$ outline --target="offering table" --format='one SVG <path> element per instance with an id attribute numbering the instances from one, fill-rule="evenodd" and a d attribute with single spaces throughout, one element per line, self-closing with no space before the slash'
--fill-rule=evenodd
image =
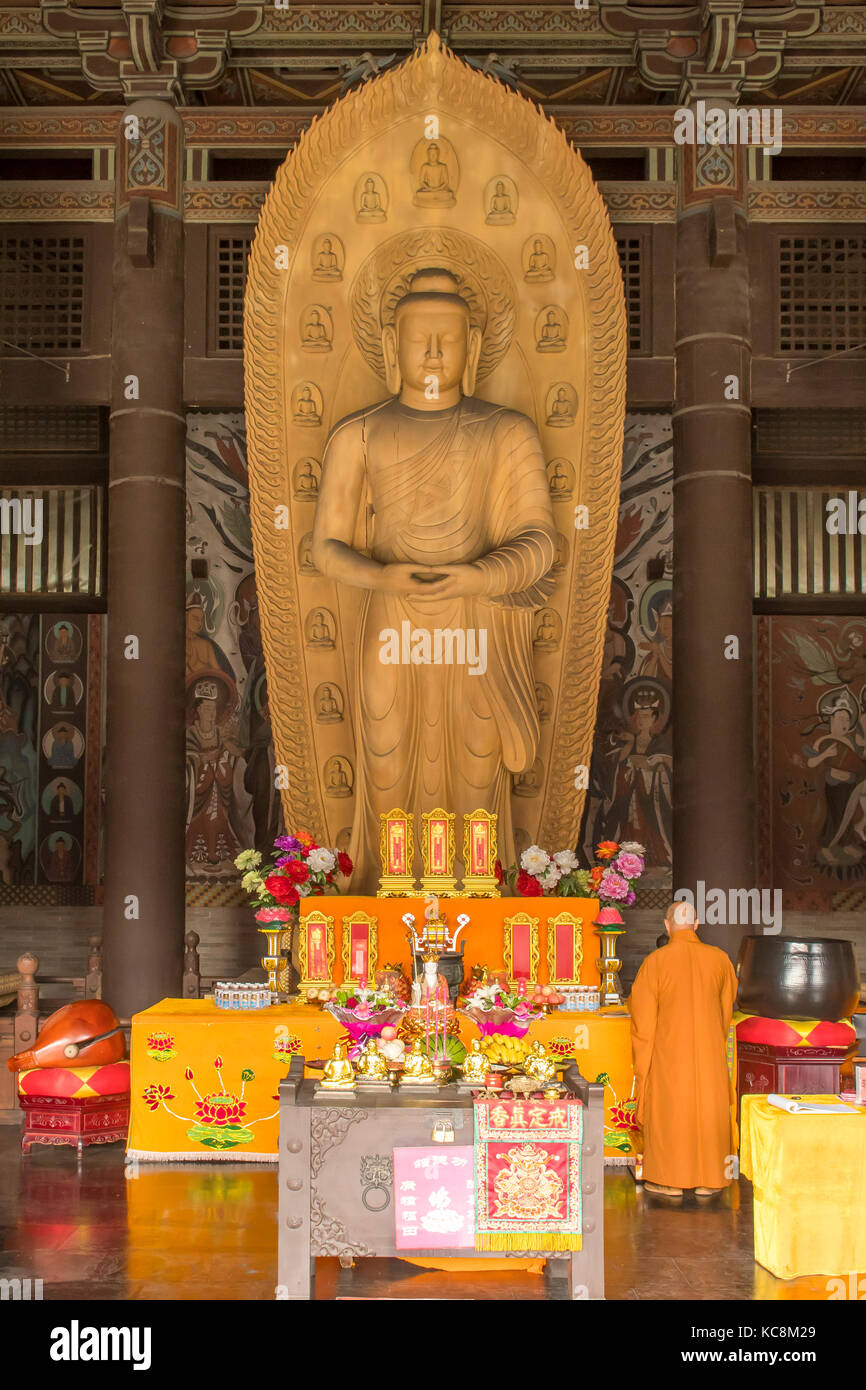
<path id="1" fill-rule="evenodd" d="M 328 1057 L 345 1032 L 330 1012 L 306 1004 L 284 1004 L 252 1012 L 219 1009 L 211 1001 L 166 999 L 133 1017 L 131 1037 L 131 1104 L 128 1152 L 142 1162 L 197 1161 L 277 1161 L 277 1088 L 295 1055 L 314 1060 Z M 571 1043 L 580 1070 L 592 1081 L 604 1075 L 604 1149 L 607 1162 L 627 1163 L 639 1146 L 631 1094 L 633 1079 L 628 1012 L 624 1007 L 593 1013 L 555 1011 L 532 1023 L 527 1037 L 549 1044 L 560 1039 Z M 469 1019 L 461 1019 L 460 1034 L 467 1047 L 479 1031 Z"/>
<path id="2" fill-rule="evenodd" d="M 474 1137 L 474 1109 L 471 1095 L 455 1085 L 432 1087 L 430 1095 L 389 1089 L 373 1092 L 362 1089 L 317 1094 L 316 1082 L 304 1079 L 302 1058 L 296 1057 L 280 1087 L 278 1297 L 294 1300 L 310 1300 L 316 1256 L 337 1256 L 345 1266 L 358 1257 L 394 1257 L 403 1253 L 396 1244 L 393 1150 L 430 1146 L 436 1122 L 452 1125 L 455 1145 L 472 1145 Z M 564 1074 L 565 1087 L 585 1106 L 581 1152 L 582 1246 L 581 1250 L 511 1251 L 514 1256 L 546 1257 L 554 1262 L 553 1272 L 567 1276 L 572 1299 L 604 1299 L 603 1172 L 604 1086 L 588 1083 L 574 1064 Z M 441 1256 L 441 1248 L 413 1249 L 412 1256 Z M 460 1250 L 461 1256 L 489 1257 L 489 1251 Z"/>

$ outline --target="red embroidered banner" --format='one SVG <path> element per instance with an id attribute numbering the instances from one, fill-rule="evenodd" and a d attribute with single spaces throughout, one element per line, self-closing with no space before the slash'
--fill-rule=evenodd
<path id="1" fill-rule="evenodd" d="M 548 1101 L 531 1099 L 484 1099 L 475 1102 L 475 1143 L 476 1249 L 483 1250 L 579 1250 L 582 1244 L 581 1153 L 583 1107 L 577 1099 Z"/>

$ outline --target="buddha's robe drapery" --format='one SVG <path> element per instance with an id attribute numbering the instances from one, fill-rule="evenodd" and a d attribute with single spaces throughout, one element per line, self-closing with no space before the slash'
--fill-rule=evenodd
<path id="1" fill-rule="evenodd" d="M 669 943 L 649 955 L 639 968 L 629 1000 L 634 1067 L 638 1088 L 638 1119 L 644 1131 L 643 1178 L 657 1184 L 678 1188 L 721 1188 L 731 1182 L 730 1156 L 736 1152 L 736 1129 L 731 1107 L 733 1098 L 726 1057 L 726 1046 L 738 981 L 728 956 L 719 949 L 701 942 L 694 930 L 682 929 L 674 932 Z"/>
<path id="2" fill-rule="evenodd" d="M 404 406 L 396 398 L 361 415 L 367 498 L 373 517 L 367 552 L 380 563 L 415 563 L 426 566 L 476 562 L 487 576 L 485 595 L 441 600 L 369 590 L 362 609 L 355 696 L 356 806 L 352 837 L 356 891 L 375 891 L 379 872 L 379 814 L 398 807 L 415 812 L 418 833 L 421 813 L 440 806 L 456 813 L 459 856 L 464 814 L 481 807 L 499 813 L 500 857 L 510 863 L 513 847 L 510 808 L 510 774 L 530 768 L 537 753 L 539 726 L 532 661 L 532 617 L 554 587 L 549 574 L 555 559 L 555 533 L 544 458 L 535 425 L 519 412 L 468 397 L 448 410 L 426 412 Z M 404 623 L 429 633 L 435 657 L 435 631 L 465 634 L 466 662 L 457 665 L 458 648 L 444 638 L 438 663 L 382 661 L 388 633 L 402 635 Z M 481 671 L 482 632 L 486 633 L 486 670 Z"/>

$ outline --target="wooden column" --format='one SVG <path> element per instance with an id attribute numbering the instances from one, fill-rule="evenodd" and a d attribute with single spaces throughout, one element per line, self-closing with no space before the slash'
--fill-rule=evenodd
<path id="1" fill-rule="evenodd" d="M 118 148 L 117 202 L 113 270 L 112 375 L 109 512 L 104 949 L 104 997 L 123 1018 L 167 996 L 181 996 L 184 933 L 184 705 L 185 419 L 183 409 L 183 319 L 182 124 L 174 108 L 162 100 L 143 100 L 129 106 Z"/>
<path id="2" fill-rule="evenodd" d="M 673 880 L 675 889 L 744 888 L 754 887 L 754 779 L 752 692 L 752 505 L 750 459 L 750 293 L 746 235 L 744 150 L 740 147 L 684 145 L 679 149 L 680 191 L 676 251 L 676 391 L 674 417 L 674 591 Z M 702 938 L 726 949 L 735 960 L 742 933 L 759 930 L 741 925 L 704 926 Z"/>

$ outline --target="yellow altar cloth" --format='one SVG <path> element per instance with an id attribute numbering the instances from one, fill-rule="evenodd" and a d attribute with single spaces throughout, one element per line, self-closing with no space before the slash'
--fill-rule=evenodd
<path id="1" fill-rule="evenodd" d="M 309 1060 L 326 1058 L 345 1033 L 329 1012 L 304 1004 L 279 1005 L 258 1011 L 224 1010 L 205 1000 L 166 999 L 132 1018 L 129 1158 L 158 1162 L 211 1160 L 276 1162 L 278 1139 L 278 1086 L 295 1051 Z M 547 1043 L 559 1038 L 571 1044 L 583 1075 L 593 1081 L 602 1073 L 608 1078 L 605 1096 L 605 1155 L 623 1162 L 633 1152 L 634 1112 L 630 1098 L 633 1080 L 628 1013 L 625 1009 L 608 1009 L 596 1014 L 556 1012 L 532 1024 L 529 1035 Z M 460 1034 L 466 1045 L 479 1034 L 470 1019 L 460 1018 Z"/>
<path id="2" fill-rule="evenodd" d="M 866 1108 L 856 1115 L 791 1114 L 770 1105 L 763 1095 L 742 1096 L 740 1171 L 753 1182 L 755 1259 L 778 1278 L 789 1279 L 804 1275 L 843 1275 L 866 1272 Z M 834 1097 L 817 1095 L 805 1097 L 811 1101 L 827 1101 Z"/>

